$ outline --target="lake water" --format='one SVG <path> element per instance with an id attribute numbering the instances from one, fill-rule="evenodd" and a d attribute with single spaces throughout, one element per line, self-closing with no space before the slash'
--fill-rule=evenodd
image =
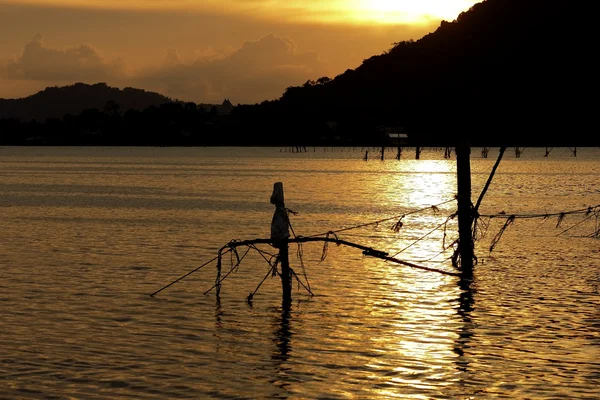
<path id="1" fill-rule="evenodd" d="M 290 247 L 290 265 L 314 294 L 294 283 L 292 306 L 282 307 L 280 278 L 271 278 L 268 261 L 277 251 L 265 245 L 250 250 L 237 269 L 223 281 L 219 299 L 214 290 L 216 261 L 151 296 L 155 292 L 214 258 L 219 248 L 234 239 L 268 238 L 274 207 L 269 202 L 274 182 L 283 182 L 287 207 L 299 213 L 290 217 L 294 235 L 307 236 L 336 231 L 339 238 L 388 252 L 401 260 L 445 271 L 453 271 L 446 246 L 456 238 L 456 220 L 449 217 L 456 211 L 456 160 L 444 158 L 444 149 L 426 149 L 418 161 L 412 149 L 405 149 L 399 161 L 391 148 L 385 161 L 377 159 L 377 149 L 370 149 L 371 160 L 363 162 L 364 149 L 310 149 L 305 153 L 293 153 L 282 148 L 93 148 L 2 147 L 0 155 L 0 399 L 261 399 L 467 399 L 490 398 L 523 399 L 597 399 L 600 395 L 600 240 L 592 235 L 599 230 L 597 214 L 558 214 L 600 204 L 600 148 L 579 148 L 575 158 L 569 148 L 556 148 L 545 158 L 543 148 L 526 148 L 519 158 L 509 148 L 480 207 L 481 215 L 518 215 L 489 253 L 507 218 L 480 219 L 487 232 L 476 243 L 477 264 L 472 285 L 461 285 L 456 277 L 395 264 L 364 255 L 358 249 L 330 244 L 322 261 L 323 243 L 304 243 L 299 261 L 297 244 Z M 493 147 L 487 159 L 475 148 L 471 156 L 473 203 L 477 200 L 499 153 Z M 236 257 L 225 254 L 223 272 L 229 271 Z M 391 227 L 402 217 L 403 225 L 397 233 Z M 245 298 L 258 288 L 251 305 Z"/>

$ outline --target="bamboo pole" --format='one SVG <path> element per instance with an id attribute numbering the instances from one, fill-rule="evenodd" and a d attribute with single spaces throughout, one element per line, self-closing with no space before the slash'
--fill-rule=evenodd
<path id="1" fill-rule="evenodd" d="M 456 149 L 457 158 L 458 220 L 459 237 L 458 252 L 460 256 L 460 268 L 464 278 L 471 279 L 473 274 L 474 245 L 472 235 L 473 216 L 471 198 L 471 182 L 470 159 L 470 146 L 466 143 L 461 143 Z"/>
<path id="2" fill-rule="evenodd" d="M 456 276 L 461 275 L 438 269 L 427 267 L 401 260 L 388 256 L 388 253 L 366 246 L 340 239 L 327 237 L 305 237 L 299 236 L 297 237 L 288 239 L 287 243 L 325 242 L 356 248 L 362 250 L 364 255 L 381 259 L 398 264 L 417 269 L 433 272 L 437 272 L 445 275 Z M 239 241 L 232 241 L 221 249 L 260 244 L 267 244 L 274 245 L 271 239 L 258 238 L 254 239 Z"/>

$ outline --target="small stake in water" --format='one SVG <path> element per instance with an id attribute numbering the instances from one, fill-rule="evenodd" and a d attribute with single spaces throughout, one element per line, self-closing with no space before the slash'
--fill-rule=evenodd
<path id="1" fill-rule="evenodd" d="M 274 184 L 273 192 L 270 201 L 276 208 L 272 219 L 271 228 L 271 239 L 273 246 L 279 249 L 279 254 L 278 258 L 281 265 L 282 295 L 284 301 L 291 301 L 291 281 L 292 277 L 289 265 L 289 261 L 288 240 L 290 236 L 289 229 L 289 221 L 287 211 L 285 207 L 283 185 L 281 181 Z"/>

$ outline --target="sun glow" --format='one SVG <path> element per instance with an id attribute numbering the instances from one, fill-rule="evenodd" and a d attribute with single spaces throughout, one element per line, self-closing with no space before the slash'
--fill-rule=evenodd
<path id="1" fill-rule="evenodd" d="M 429 22 L 432 20 L 454 20 L 461 12 L 466 10 L 476 2 L 471 0 L 456 0 L 452 1 L 436 0 L 422 0 L 418 1 L 408 0 L 361 0 L 358 10 L 357 18 L 364 21 L 370 21 L 382 23 L 403 23 L 416 24 Z"/>
<path id="2" fill-rule="evenodd" d="M 155 11 L 213 12 L 270 19 L 292 23 L 304 23 L 309 22 L 343 24 L 425 24 L 444 19 L 450 21 L 455 19 L 461 11 L 465 11 L 478 1 L 476 0 L 314 0 L 255 0 L 251 1 L 231 0 L 127 0 L 116 1 L 96 0 L 0 0 L 0 3 L 29 4 L 55 7 Z"/>

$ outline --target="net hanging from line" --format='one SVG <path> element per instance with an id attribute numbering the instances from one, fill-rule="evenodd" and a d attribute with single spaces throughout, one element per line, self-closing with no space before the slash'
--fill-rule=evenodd
<path id="1" fill-rule="evenodd" d="M 303 244 L 310 242 L 324 242 L 319 263 L 324 261 L 327 257 L 330 243 L 362 249 L 364 255 L 374 257 L 413 268 L 447 275 L 461 277 L 460 273 L 419 265 L 412 262 L 400 260 L 396 257 L 438 230 L 443 230 L 442 250 L 432 257 L 416 262 L 429 262 L 451 249 L 454 253 L 440 262 L 451 260 L 454 266 L 458 265 L 457 240 L 452 240 L 447 244 L 447 229 L 449 222 L 456 218 L 456 213 L 450 214 L 445 220 L 430 231 L 391 256 L 386 252 L 341 239 L 339 233 L 370 227 L 378 227 L 386 222 L 395 221 L 390 227 L 391 232 L 399 233 L 405 225 L 407 216 L 428 211 L 438 213 L 440 207 L 457 199 L 452 199 L 441 203 L 391 217 L 376 220 L 308 236 L 298 236 L 294 231 L 288 216 L 299 214 L 284 207 L 285 216 L 293 237 L 286 238 L 286 243 L 297 243 L 296 255 L 302 270 L 302 278 L 290 267 L 291 276 L 296 281 L 298 288 L 302 287 L 312 296 L 314 295 L 305 269 Z M 153 296 L 209 264 L 217 260 L 217 275 L 214 285 L 203 293 L 207 294 L 215 289 L 219 297 L 222 282 L 240 268 L 242 262 L 251 250 L 259 254 L 268 265 L 266 274 L 259 283 L 254 291 L 247 296 L 247 301 L 251 302 L 260 288 L 269 276 L 274 277 L 281 275 L 279 254 L 273 254 L 257 246 L 264 243 L 275 247 L 271 239 L 238 240 L 234 239 L 219 249 L 217 256 L 160 289 L 149 296 Z M 502 212 L 495 214 L 475 214 L 473 221 L 473 236 L 474 242 L 483 239 L 489 229 L 490 221 L 494 219 L 505 219 L 504 223 L 492 240 L 489 251 L 493 251 L 500 241 L 505 231 L 519 219 L 539 219 L 546 220 L 553 217 L 557 219 L 556 228 L 561 227 L 567 216 L 583 216 L 584 218 L 560 232 L 557 236 L 562 235 L 589 220 L 594 220 L 594 230 L 587 237 L 600 238 L 600 204 L 579 209 L 553 213 L 535 214 L 509 214 Z M 230 270 L 222 276 L 222 257 L 230 252 Z M 237 248 L 244 246 L 248 248 L 240 258 Z"/>

